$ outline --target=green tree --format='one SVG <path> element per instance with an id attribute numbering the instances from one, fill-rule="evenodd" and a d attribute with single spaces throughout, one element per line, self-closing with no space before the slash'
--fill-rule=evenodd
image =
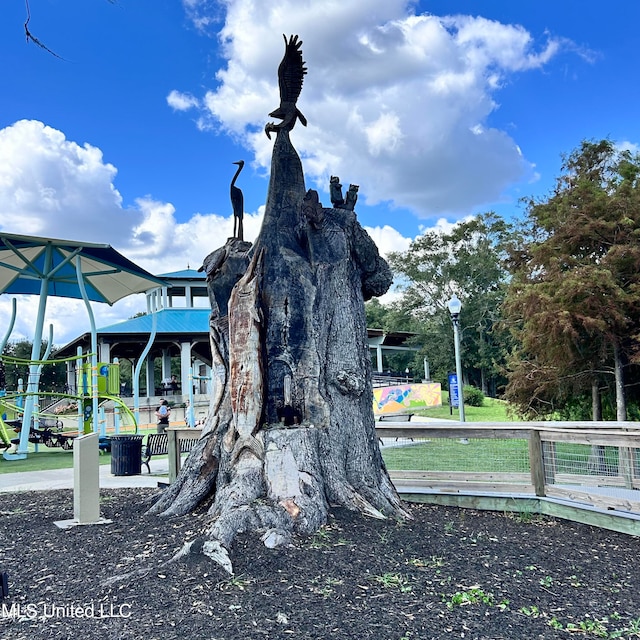
<path id="1" fill-rule="evenodd" d="M 66 380 L 66 369 L 64 363 L 43 364 L 39 382 L 39 388 L 44 391 L 62 391 Z M 5 381 L 7 390 L 16 390 L 20 377 L 23 381 L 25 389 L 29 378 L 29 364 L 5 362 Z M 32 341 L 24 339 L 13 343 L 7 343 L 2 354 L 26 361 L 31 359 Z M 44 356 L 47 346 L 47 342 L 43 340 L 40 351 L 40 357 Z M 53 346 L 48 360 L 55 359 L 57 348 Z"/>
<path id="2" fill-rule="evenodd" d="M 403 288 L 401 308 L 419 322 L 420 330 L 435 377 L 446 380 L 446 372 L 452 370 L 454 361 L 451 319 L 447 307 L 448 301 L 455 292 L 463 303 L 460 319 L 464 381 L 479 387 L 486 395 L 495 395 L 497 389 L 504 381 L 502 376 L 508 336 L 500 327 L 501 313 L 500 309 L 509 275 L 504 266 L 506 244 L 511 236 L 511 227 L 495 214 L 490 212 L 459 223 L 449 232 L 430 231 L 415 239 L 406 252 L 390 254 L 389 261 Z"/>
<path id="3" fill-rule="evenodd" d="M 566 158 L 552 195 L 544 201 L 529 200 L 520 242 L 514 245 L 511 255 L 512 281 L 504 309 L 519 348 L 512 353 L 507 397 L 517 404 L 523 414 L 548 414 L 581 403 L 578 398 L 591 395 L 593 420 L 601 417 L 602 395 L 615 397 L 616 419 L 627 420 L 627 395 L 625 391 L 625 375 L 635 377 L 637 373 L 633 366 L 638 360 L 640 340 L 640 215 L 638 180 L 640 173 L 640 157 L 628 151 L 619 151 L 608 139 L 597 142 L 584 142 Z"/>

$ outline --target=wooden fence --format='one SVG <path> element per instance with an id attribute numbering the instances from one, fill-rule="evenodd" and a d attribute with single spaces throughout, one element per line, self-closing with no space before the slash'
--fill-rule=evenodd
<path id="1" fill-rule="evenodd" d="M 401 495 L 410 500 L 497 510 L 537 512 L 567 518 L 640 536 L 640 422 L 559 422 L 455 423 L 444 421 L 424 423 L 377 423 L 376 429 L 391 478 Z M 410 458 L 412 469 L 397 465 L 408 456 L 392 455 L 405 447 L 418 448 Z M 491 465 L 492 443 L 508 444 L 497 448 L 496 465 Z M 448 446 L 456 446 L 457 455 L 442 455 Z"/>
<path id="2" fill-rule="evenodd" d="M 547 514 L 640 536 L 640 422 L 557 422 L 465 423 L 443 421 L 422 423 L 402 422 L 376 422 L 376 431 L 390 476 L 400 494 L 407 500 L 494 510 Z M 180 455 L 175 453 L 178 438 L 199 438 L 200 429 L 172 428 L 169 439 L 170 481 L 174 480 L 180 468 Z"/>

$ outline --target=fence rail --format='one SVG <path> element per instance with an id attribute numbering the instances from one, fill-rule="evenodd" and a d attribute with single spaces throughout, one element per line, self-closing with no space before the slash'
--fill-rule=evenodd
<path id="1" fill-rule="evenodd" d="M 504 498 L 528 498 L 548 502 L 540 511 L 563 517 L 562 507 L 569 507 L 572 515 L 581 510 L 592 515 L 572 518 L 640 536 L 640 422 L 548 422 L 470 423 L 434 422 L 415 424 L 376 423 L 376 430 L 390 477 L 401 494 L 417 496 L 423 501 L 444 502 L 437 497 L 447 496 L 446 504 L 464 503 L 463 496 L 474 496 L 476 505 L 481 503 L 490 509 L 492 502 L 504 509 Z"/>
<path id="2" fill-rule="evenodd" d="M 465 423 L 443 421 L 423 423 L 376 422 L 376 433 L 389 474 L 400 494 L 411 500 L 497 510 L 520 510 L 544 513 L 640 536 L 640 422 L 527 422 Z M 169 446 L 176 449 L 177 439 L 199 437 L 200 429 L 183 429 L 173 434 Z M 180 468 L 180 456 L 173 454 L 172 481 Z"/>

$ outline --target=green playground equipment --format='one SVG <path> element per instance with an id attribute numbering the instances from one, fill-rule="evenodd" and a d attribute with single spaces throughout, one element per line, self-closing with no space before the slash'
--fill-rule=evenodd
<path id="1" fill-rule="evenodd" d="M 85 434 L 97 431 L 99 422 L 94 415 L 94 398 L 99 409 L 106 403 L 111 401 L 114 405 L 114 420 L 116 434 L 120 429 L 120 414 L 127 415 L 137 434 L 138 427 L 135 415 L 119 396 L 120 383 L 119 362 L 109 363 L 101 362 L 94 365 L 91 361 L 93 354 L 80 354 L 72 358 L 34 361 L 5 356 L 0 356 L 0 360 L 13 364 L 17 364 L 31 367 L 35 364 L 39 371 L 44 364 L 62 363 L 72 360 L 77 360 L 76 375 L 76 385 L 77 393 L 64 393 L 21 390 L 11 393 L 4 391 L 0 397 L 0 448 L 7 450 L 18 441 L 20 446 L 27 441 L 36 445 L 41 444 L 51 447 L 61 447 L 68 450 L 73 448 L 73 439 L 81 433 Z M 66 399 L 77 403 L 78 430 L 74 433 L 62 431 L 62 415 L 49 412 L 40 412 L 37 403 L 40 398 Z M 22 427 L 24 416 L 24 408 L 31 396 L 32 402 L 31 425 L 27 437 L 22 436 Z M 106 436 L 106 428 L 103 419 L 100 436 Z M 16 431 L 20 434 L 19 438 L 10 435 L 10 431 Z M 67 417 L 73 414 L 63 414 Z"/>
<path id="2" fill-rule="evenodd" d="M 4 421 L 6 419 L 7 415 L 2 404 L 0 402 L 0 448 L 8 449 L 11 445 L 11 440 Z M 4 392 L 2 390 L 0 398 L 4 396 Z"/>

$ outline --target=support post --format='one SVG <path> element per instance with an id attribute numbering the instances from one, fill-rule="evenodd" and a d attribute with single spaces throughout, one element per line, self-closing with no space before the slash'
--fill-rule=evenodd
<path id="1" fill-rule="evenodd" d="M 545 497 L 545 483 L 544 462 L 542 452 L 542 445 L 540 436 L 540 432 L 536 430 L 531 430 L 528 444 L 529 452 L 529 456 L 531 479 L 537 497 Z"/>
<path id="2" fill-rule="evenodd" d="M 177 431 L 169 428 L 165 431 L 168 435 L 168 478 L 171 485 L 176 479 L 181 465 L 179 441 Z"/>
<path id="3" fill-rule="evenodd" d="M 191 428 L 195 427 L 194 395 L 193 390 L 193 380 L 197 378 L 199 380 L 202 378 L 199 376 L 194 376 L 192 367 L 190 367 L 189 372 L 189 389 L 188 400 L 189 404 L 185 416 L 186 426 Z"/>
<path id="4" fill-rule="evenodd" d="M 188 388 L 184 388 L 188 385 L 192 386 L 193 382 L 191 378 L 191 342 L 185 342 L 187 341 L 181 343 L 180 356 L 181 354 L 181 393 L 183 398 L 189 394 Z"/>
<path id="5" fill-rule="evenodd" d="M 464 396 L 463 389 L 462 367 L 461 360 L 461 352 L 458 321 L 457 317 L 453 319 L 453 323 L 455 347 L 456 373 L 458 382 L 459 415 L 460 422 L 465 422 Z"/>

